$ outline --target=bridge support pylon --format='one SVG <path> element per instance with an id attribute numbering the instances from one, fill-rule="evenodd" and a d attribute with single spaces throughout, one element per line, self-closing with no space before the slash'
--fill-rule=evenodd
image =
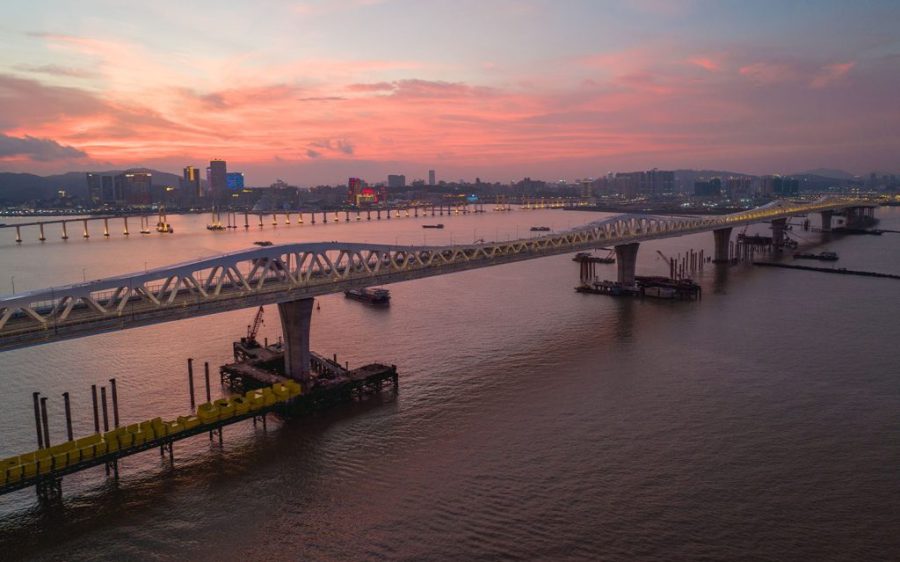
<path id="1" fill-rule="evenodd" d="M 772 239 L 773 245 L 776 250 L 780 250 L 784 247 L 785 237 L 785 231 L 787 222 L 787 218 L 782 218 L 780 219 L 775 219 L 771 221 L 773 235 Z"/>
<path id="2" fill-rule="evenodd" d="M 820 213 L 821 217 L 821 231 L 826 232 L 831 231 L 832 225 L 832 218 L 834 213 L 831 209 L 827 211 L 823 211 Z"/>
<path id="3" fill-rule="evenodd" d="M 714 263 L 727 263 L 729 260 L 729 244 L 732 232 L 732 227 L 717 229 L 713 231 L 714 237 L 714 245 L 715 249 L 714 254 Z"/>
<path id="4" fill-rule="evenodd" d="M 631 243 L 615 246 L 616 258 L 618 274 L 618 282 L 626 286 L 633 286 L 635 282 L 636 259 L 640 243 Z"/>
<path id="5" fill-rule="evenodd" d="M 300 381 L 305 381 L 310 373 L 310 329 L 314 298 L 307 298 L 278 304 L 284 339 L 284 348 L 285 374 L 290 378 Z"/>

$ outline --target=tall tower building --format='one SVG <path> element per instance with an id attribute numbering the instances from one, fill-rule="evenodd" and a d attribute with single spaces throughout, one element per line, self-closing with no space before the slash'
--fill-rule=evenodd
<path id="1" fill-rule="evenodd" d="M 428 174 L 429 180 L 429 185 L 432 186 L 436 185 L 436 177 L 435 170 L 431 169 L 433 170 L 429 170 Z"/>
<path id="2" fill-rule="evenodd" d="M 227 166 L 224 160 L 215 159 L 210 161 L 209 170 L 209 187 L 211 199 L 216 203 L 220 203 L 226 200 L 227 194 Z"/>
<path id="3" fill-rule="evenodd" d="M 188 166 L 183 169 L 183 183 L 182 188 L 186 195 L 185 199 L 189 201 L 196 201 L 204 197 L 204 195 L 201 189 L 201 183 L 200 170 L 192 166 Z"/>
<path id="4" fill-rule="evenodd" d="M 347 203 L 351 205 L 357 205 L 359 196 L 361 195 L 365 183 L 361 178 L 351 177 L 348 181 L 348 190 Z"/>

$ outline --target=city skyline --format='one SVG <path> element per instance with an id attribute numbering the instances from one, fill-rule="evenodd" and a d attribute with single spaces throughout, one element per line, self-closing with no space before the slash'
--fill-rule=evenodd
<path id="1" fill-rule="evenodd" d="M 486 181 L 504 181 L 525 176 L 578 178 L 619 170 L 698 168 L 788 174 L 819 167 L 840 168 L 861 175 L 871 171 L 896 172 L 900 141 L 900 120 L 893 99 L 900 83 L 900 44 L 894 36 L 899 10 L 889 2 L 871 2 L 864 9 L 837 2 L 803 4 L 707 2 L 570 3 L 563 7 L 544 2 L 431 4 L 400 1 L 351 0 L 336 2 L 276 2 L 263 9 L 247 7 L 217 13 L 213 4 L 124 6 L 98 2 L 11 7 L 5 30 L 8 42 L 0 63 L 0 170 L 43 173 L 142 166 L 174 170 L 220 157 L 263 186 L 285 176 L 308 184 L 345 182 L 348 176 L 383 177 L 397 172 L 420 178 L 436 168 L 444 178 L 479 177 Z M 222 34 L 209 31 L 214 13 Z"/>

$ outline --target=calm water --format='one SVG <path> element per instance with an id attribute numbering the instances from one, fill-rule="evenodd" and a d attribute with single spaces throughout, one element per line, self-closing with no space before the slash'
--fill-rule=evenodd
<path id="1" fill-rule="evenodd" d="M 701 303 L 645 302 L 574 293 L 578 269 L 568 255 L 393 285 L 391 308 L 378 311 L 336 295 L 322 298 L 313 320 L 312 348 L 356 365 L 374 360 L 397 364 L 401 374 L 401 393 L 271 425 L 267 434 L 247 423 L 225 429 L 224 447 L 201 436 L 176 444 L 174 471 L 153 450 L 124 461 L 118 486 L 98 468 L 65 479 L 63 505 L 40 506 L 32 489 L 0 497 L 0 559 L 126 559 L 412 559 L 895 560 L 900 552 L 900 386 L 896 345 L 900 338 L 900 281 L 748 267 L 708 268 L 698 277 L 706 289 Z M 52 437 L 64 437 L 61 391 L 72 392 L 76 433 L 90 433 L 90 386 L 117 376 L 123 422 L 187 413 L 186 357 L 217 366 L 230 356 L 230 342 L 242 334 L 254 311 L 245 310 L 0 354 L 0 458 L 35 448 L 30 393 L 37 389 L 50 396 Z M 14 245 L 12 232 L 0 232 L 0 293 L 24 290 L 131 271 L 250 246 L 253 240 L 442 243 L 511 238 L 538 224 L 561 228 L 586 222 L 598 214 L 556 211 L 520 211 L 485 215 L 296 226 L 209 233 L 203 217 L 171 217 L 177 234 L 62 240 Z M 817 234 L 799 232 L 816 251 L 828 248 L 841 254 L 839 266 L 900 273 L 900 235 L 846 237 L 821 243 Z M 712 234 L 641 244 L 638 273 L 668 273 L 656 250 L 671 256 L 690 248 L 712 251 Z M 882 227 L 900 230 L 900 209 L 881 209 Z M 268 307 L 264 335 L 273 339 L 280 333 L 274 307 Z M 422 231 L 421 223 L 445 222 L 444 231 Z M 616 266 L 600 266 L 611 279 Z"/>

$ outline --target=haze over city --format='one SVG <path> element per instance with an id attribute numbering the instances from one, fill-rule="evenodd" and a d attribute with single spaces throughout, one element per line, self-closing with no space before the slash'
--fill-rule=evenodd
<path id="1" fill-rule="evenodd" d="M 619 2 L 418 2 L 399 0 L 344 0 L 323 2 L 275 2 L 224 7 L 218 2 L 121 3 L 108 1 L 15 3 L 5 8 L 3 53 L 0 57 L 0 169 L 41 173 L 144 166 L 175 171 L 219 157 L 245 172 L 252 185 L 266 185 L 281 177 L 298 184 L 341 183 L 353 175 L 379 177 L 400 171 L 412 179 L 438 167 L 442 177 L 506 181 L 528 175 L 547 179 L 598 176 L 611 170 L 701 168 L 757 173 L 790 173 L 826 166 L 859 174 L 897 171 L 900 130 L 896 99 L 900 86 L 900 49 L 895 2 L 837 3 L 657 1 Z"/>

